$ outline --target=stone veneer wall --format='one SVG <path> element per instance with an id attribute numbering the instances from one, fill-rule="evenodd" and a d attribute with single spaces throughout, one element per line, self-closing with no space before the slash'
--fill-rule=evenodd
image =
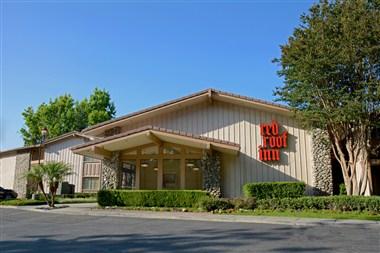
<path id="1" fill-rule="evenodd" d="M 20 153 L 16 155 L 15 175 L 14 182 L 14 188 L 13 190 L 18 193 L 18 197 L 21 198 L 25 198 L 27 193 L 27 178 L 25 177 L 25 173 L 29 170 L 30 166 L 30 153 L 28 152 L 26 153 Z"/>
<path id="2" fill-rule="evenodd" d="M 212 196 L 219 197 L 221 196 L 221 180 L 220 176 L 221 166 L 220 155 L 219 153 L 214 151 L 214 152 L 210 153 L 206 153 L 203 157 L 201 161 L 201 166 L 203 174 L 203 189 L 209 192 Z"/>
<path id="3" fill-rule="evenodd" d="M 332 175 L 331 152 L 331 144 L 328 137 L 327 133 L 319 129 L 317 129 L 312 131 L 313 147 L 312 145 L 313 164 L 313 172 L 314 186 L 314 190 L 313 194 L 318 195 L 333 195 L 333 180 Z"/>
<path id="4" fill-rule="evenodd" d="M 118 177 L 119 169 L 118 171 L 119 165 L 119 152 L 113 152 L 111 158 L 109 159 L 103 159 L 102 163 L 102 167 L 101 172 L 102 170 L 101 185 L 101 189 L 116 189 L 118 184 Z"/>

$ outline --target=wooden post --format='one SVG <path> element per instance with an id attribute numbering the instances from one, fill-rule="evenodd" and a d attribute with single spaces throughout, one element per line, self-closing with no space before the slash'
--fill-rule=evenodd
<path id="1" fill-rule="evenodd" d="M 140 175 L 141 173 L 140 169 L 141 165 L 140 167 L 141 162 L 140 164 L 140 159 L 137 159 L 136 162 L 136 174 L 135 189 L 138 190 L 140 189 L 140 183 L 141 177 Z"/>
<path id="2" fill-rule="evenodd" d="M 160 190 L 163 188 L 163 159 L 159 158 L 157 162 L 158 162 L 157 180 L 157 189 Z"/>
<path id="3" fill-rule="evenodd" d="M 186 171 L 186 160 L 185 158 L 181 158 L 180 163 L 180 189 L 185 189 Z"/>

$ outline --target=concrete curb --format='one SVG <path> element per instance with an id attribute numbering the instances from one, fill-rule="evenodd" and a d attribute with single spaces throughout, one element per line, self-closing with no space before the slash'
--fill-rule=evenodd
<path id="1" fill-rule="evenodd" d="M 343 225 L 358 226 L 380 226 L 380 221 L 358 220 L 346 220 L 328 219 L 308 218 L 286 217 L 256 216 L 232 215 L 204 213 L 180 212 L 143 211 L 136 211 L 117 209 L 105 209 L 97 208 L 97 204 L 87 204 L 69 204 L 63 205 L 69 207 L 51 210 L 41 209 L 46 206 L 0 206 L 0 208 L 7 208 L 28 211 L 49 213 L 53 214 L 74 215 L 84 215 L 102 217 L 120 217 L 131 218 L 150 219 L 173 220 L 203 221 L 214 222 L 226 222 L 251 223 L 285 225 L 296 226 L 313 226 L 334 225 L 345 226 Z"/>

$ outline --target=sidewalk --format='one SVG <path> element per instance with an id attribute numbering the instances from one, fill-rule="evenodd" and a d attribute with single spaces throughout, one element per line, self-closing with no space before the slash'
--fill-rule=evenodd
<path id="1" fill-rule="evenodd" d="M 380 221 L 356 220 L 343 220 L 329 219 L 307 218 L 285 217 L 255 216 L 233 215 L 219 214 L 215 214 L 203 212 L 176 212 L 154 211 L 140 211 L 126 210 L 115 208 L 98 208 L 97 203 L 85 203 L 83 204 L 67 204 L 57 205 L 57 207 L 63 207 L 52 210 L 46 210 L 46 205 L 40 206 L 0 206 L 0 208 L 11 208 L 20 210 L 70 215 L 109 216 L 131 218 L 156 219 L 179 220 L 207 221 L 218 222 L 230 222 L 253 223 L 276 224 L 298 226 L 334 225 L 371 225 L 380 226 Z"/>

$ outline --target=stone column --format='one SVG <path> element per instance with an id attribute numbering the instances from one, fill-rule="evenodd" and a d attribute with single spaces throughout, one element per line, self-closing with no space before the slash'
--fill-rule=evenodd
<path id="1" fill-rule="evenodd" d="M 107 159 L 106 158 L 102 160 L 102 170 L 101 189 L 114 189 L 118 188 L 119 180 L 120 174 L 119 176 L 120 171 L 119 166 L 120 168 L 119 157 L 119 152 L 112 152 L 112 154 L 111 158 Z"/>
<path id="2" fill-rule="evenodd" d="M 30 166 L 30 154 L 31 153 L 28 152 L 24 153 L 18 153 L 16 156 L 15 174 L 13 190 L 18 193 L 18 198 L 25 198 L 27 193 L 27 178 L 25 175 L 28 170 L 29 170 Z"/>
<path id="3" fill-rule="evenodd" d="M 313 170 L 314 190 L 313 194 L 318 195 L 333 195 L 333 180 L 332 175 L 331 152 L 331 144 L 327 134 L 324 130 L 316 129 L 312 133 L 312 142 Z"/>
<path id="4" fill-rule="evenodd" d="M 201 161 L 201 167 L 203 175 L 203 189 L 209 192 L 212 196 L 216 197 L 220 197 L 221 195 L 221 180 L 220 176 L 221 166 L 220 155 L 219 153 L 214 151 L 214 152 L 209 153 L 205 153 Z"/>

